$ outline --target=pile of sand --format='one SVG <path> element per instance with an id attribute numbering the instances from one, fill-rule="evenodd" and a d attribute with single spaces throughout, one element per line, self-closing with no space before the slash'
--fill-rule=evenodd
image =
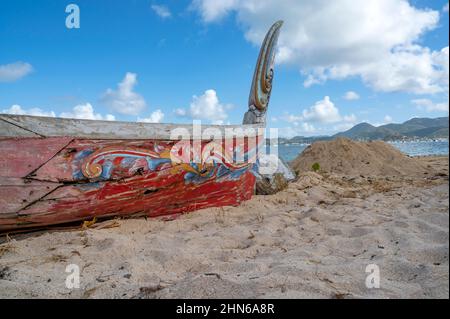
<path id="1" fill-rule="evenodd" d="M 350 175 L 379 176 L 416 176 L 430 173 L 431 168 L 424 166 L 420 161 L 415 158 L 408 157 L 392 146 L 382 141 L 360 142 L 353 141 L 345 138 L 338 138 L 331 141 L 323 141 L 314 143 L 306 148 L 296 159 L 292 161 L 291 166 L 297 173 L 308 171 L 312 171 L 312 165 L 317 162 L 320 166 L 320 171 L 330 173 Z"/>

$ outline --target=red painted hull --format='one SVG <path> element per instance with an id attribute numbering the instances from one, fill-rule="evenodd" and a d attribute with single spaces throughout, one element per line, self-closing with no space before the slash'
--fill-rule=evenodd
<path id="1" fill-rule="evenodd" d="M 68 137 L 54 137 L 52 138 L 13 138 L 0 140 L 0 149 L 2 153 L 0 160 L 0 231 L 6 231 L 80 221 L 100 217 L 143 215 L 151 217 L 184 213 L 203 208 L 236 205 L 251 198 L 255 189 L 254 163 L 228 164 L 221 163 L 209 164 L 187 164 L 174 161 L 169 156 L 177 141 L 144 140 L 104 140 L 76 139 Z M 247 141 L 235 139 L 230 152 L 240 149 L 247 154 L 256 151 L 250 148 Z M 207 142 L 202 142 L 202 150 L 206 148 Z M 212 154 L 209 150 L 205 150 L 205 154 Z"/>

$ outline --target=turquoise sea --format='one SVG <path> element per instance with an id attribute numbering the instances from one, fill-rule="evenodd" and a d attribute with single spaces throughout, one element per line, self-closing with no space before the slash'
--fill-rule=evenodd
<path id="1" fill-rule="evenodd" d="M 411 156 L 438 155 L 449 155 L 449 140 L 440 140 L 412 141 L 404 141 L 388 142 L 392 145 L 397 148 L 404 153 Z M 280 144 L 277 148 L 280 157 L 287 161 L 291 161 L 306 148 L 309 144 Z"/>

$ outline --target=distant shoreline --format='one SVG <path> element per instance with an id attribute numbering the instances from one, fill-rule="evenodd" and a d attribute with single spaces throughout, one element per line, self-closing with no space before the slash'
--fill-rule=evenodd
<path id="1" fill-rule="evenodd" d="M 403 139 L 385 139 L 387 140 L 381 139 L 351 139 L 360 142 L 382 141 L 390 143 L 403 142 L 449 142 L 449 138 L 407 138 Z M 287 145 L 297 145 L 306 144 L 308 145 L 318 141 L 327 141 L 332 140 L 339 137 L 315 137 L 305 138 L 305 141 L 301 141 L 291 142 L 289 140 L 285 141 L 282 139 L 288 139 L 284 137 L 281 137 L 277 139 L 266 139 L 267 144 L 271 144 L 274 140 L 276 144 Z"/>
<path id="2" fill-rule="evenodd" d="M 444 139 L 442 140 L 432 140 L 410 141 L 382 141 L 391 145 L 410 157 L 427 156 L 448 156 L 449 152 L 449 146 L 448 139 Z M 310 146 L 313 143 L 272 143 L 273 144 L 268 144 L 267 148 L 273 147 L 277 150 L 279 155 L 287 162 L 291 161 L 304 151 L 303 150 Z M 361 141 L 365 143 L 370 141 Z"/>

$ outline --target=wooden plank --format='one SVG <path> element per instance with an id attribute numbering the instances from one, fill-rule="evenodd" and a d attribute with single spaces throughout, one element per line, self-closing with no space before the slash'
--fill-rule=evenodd
<path id="1" fill-rule="evenodd" d="M 158 188 L 155 184 L 155 180 L 144 178 L 136 179 L 132 182 L 105 182 L 101 185 L 65 185 L 33 205 L 19 212 L 18 216 L 0 216 L 0 231 L 56 224 L 89 219 L 96 217 L 142 215 L 153 217 L 164 215 L 185 213 L 203 208 L 233 205 L 238 205 L 243 201 L 251 198 L 255 181 L 254 175 L 250 171 L 246 171 L 235 179 L 224 178 L 220 181 L 210 179 L 200 184 L 187 185 L 171 174 L 167 176 L 179 181 L 172 183 L 166 187 Z"/>
<path id="2" fill-rule="evenodd" d="M 21 210 L 55 190 L 61 184 L 29 180 L 25 180 L 21 178 L 0 178 L 0 215 L 5 214 L 10 214 L 15 213 Z"/>
<path id="3" fill-rule="evenodd" d="M 181 138 L 171 136 L 173 129 L 184 129 L 193 137 L 193 128 L 191 124 L 172 124 L 107 121 L 89 120 L 73 119 L 16 115 L 0 114 L 0 118 L 19 127 L 45 137 L 66 136 L 94 139 L 149 139 L 178 140 Z M 261 132 L 257 133 L 257 128 L 264 128 L 259 125 L 202 125 L 202 130 L 214 128 L 218 130 L 224 137 L 227 129 L 243 129 L 245 132 L 239 132 L 236 137 L 261 135 Z M 0 126 L 0 136 L 10 136 L 11 132 Z M 18 137 L 26 137 L 28 133 L 16 132 Z"/>
<path id="4" fill-rule="evenodd" d="M 3 119 L 0 118 L 0 139 L 16 137 L 40 137 L 39 135 L 30 131 L 24 129 L 14 124 L 8 122 Z"/>
<path id="5" fill-rule="evenodd" d="M 54 156 L 70 142 L 73 139 L 69 137 L 56 137 L 52 138 L 13 138 L 0 140 L 0 150 L 2 155 L 0 158 L 0 177 L 25 177 L 44 164 Z"/>

